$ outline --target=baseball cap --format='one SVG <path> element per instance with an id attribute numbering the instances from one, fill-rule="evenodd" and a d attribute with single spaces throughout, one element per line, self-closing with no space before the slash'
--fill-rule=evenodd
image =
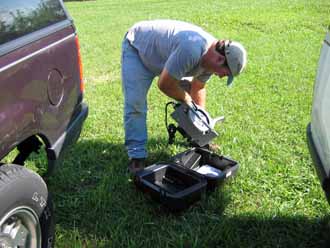
<path id="1" fill-rule="evenodd" d="M 239 75 L 244 69 L 247 63 L 247 53 L 244 47 L 238 42 L 227 40 L 225 42 L 225 46 L 224 50 L 227 63 L 231 73 L 228 77 L 227 80 L 227 86 L 229 86 L 233 83 L 234 77 Z"/>

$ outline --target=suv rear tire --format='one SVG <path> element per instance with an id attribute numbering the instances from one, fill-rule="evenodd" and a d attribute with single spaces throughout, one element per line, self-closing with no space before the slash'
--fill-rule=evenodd
<path id="1" fill-rule="evenodd" d="M 54 224 L 52 200 L 45 183 L 39 175 L 22 166 L 5 164 L 0 167 L 0 195 L 1 199 L 0 208 L 0 247 L 14 247 L 37 248 L 50 248 L 54 247 L 54 234 L 55 228 Z"/>

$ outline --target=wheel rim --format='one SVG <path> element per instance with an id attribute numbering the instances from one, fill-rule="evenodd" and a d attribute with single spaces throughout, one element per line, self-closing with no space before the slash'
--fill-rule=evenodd
<path id="1" fill-rule="evenodd" d="M 16 248 L 20 247 L 33 248 L 41 248 L 41 232 L 38 215 L 30 208 L 25 206 L 21 206 L 16 208 L 12 210 L 3 217 L 0 221 L 0 248 Z"/>

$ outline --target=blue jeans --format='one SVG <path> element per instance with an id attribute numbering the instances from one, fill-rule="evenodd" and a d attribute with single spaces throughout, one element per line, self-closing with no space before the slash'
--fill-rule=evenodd
<path id="1" fill-rule="evenodd" d="M 124 117 L 125 139 L 125 144 L 129 158 L 143 158 L 147 157 L 147 151 L 146 147 L 147 141 L 147 126 L 146 122 L 147 114 L 147 94 L 153 80 L 156 75 L 149 71 L 143 64 L 136 49 L 130 45 L 129 41 L 125 38 L 122 44 L 122 55 L 121 59 L 122 67 L 122 86 L 124 97 Z"/>

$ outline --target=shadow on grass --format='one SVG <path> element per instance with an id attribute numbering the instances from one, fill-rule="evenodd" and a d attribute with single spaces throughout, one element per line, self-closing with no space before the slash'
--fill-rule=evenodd
<path id="1" fill-rule="evenodd" d="M 136 189 L 125 169 L 128 161 L 123 144 L 112 144 L 106 141 L 96 141 L 80 141 L 66 154 L 64 163 L 49 180 L 49 189 L 53 193 L 56 209 L 56 224 L 70 236 L 65 236 L 68 245 L 74 241 L 81 244 L 85 243 L 90 245 L 80 247 L 215 247 L 327 247 L 329 243 L 329 218 L 319 219 L 309 219 L 302 217 L 279 216 L 275 217 L 243 216 L 229 216 L 223 212 L 230 201 L 230 195 L 228 187 L 221 186 L 218 190 L 179 215 L 170 214 L 161 207 Z M 151 140 L 148 147 L 153 151 L 149 163 L 166 160 L 171 156 L 167 149 L 165 140 Z"/>

